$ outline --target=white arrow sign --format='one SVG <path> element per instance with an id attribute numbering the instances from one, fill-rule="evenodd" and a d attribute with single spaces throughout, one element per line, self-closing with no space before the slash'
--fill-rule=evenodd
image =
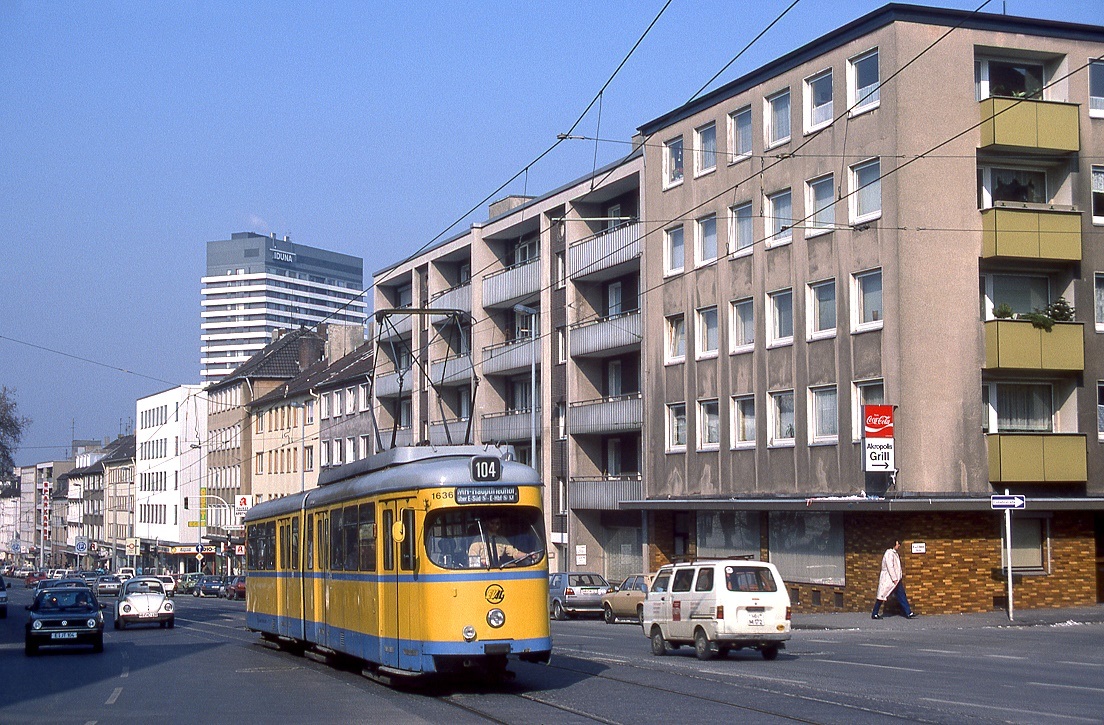
<path id="1" fill-rule="evenodd" d="M 865 438 L 864 443 L 864 471 L 869 472 L 891 472 L 896 470 L 894 458 L 894 438 Z"/>
<path id="2" fill-rule="evenodd" d="M 997 510 L 1002 510 L 1011 509 L 1013 510 L 1026 508 L 1026 496 L 1022 495 L 1011 495 L 1006 494 L 1002 495 L 991 495 L 991 508 Z"/>

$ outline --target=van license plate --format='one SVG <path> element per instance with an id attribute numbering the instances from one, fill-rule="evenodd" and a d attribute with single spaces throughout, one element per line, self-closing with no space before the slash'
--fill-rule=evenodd
<path id="1" fill-rule="evenodd" d="M 57 633 L 51 633 L 51 640 L 72 639 L 77 639 L 77 632 L 59 632 Z"/>
<path id="2" fill-rule="evenodd" d="M 763 613 L 761 612 L 749 612 L 749 626 L 763 626 L 764 622 Z"/>

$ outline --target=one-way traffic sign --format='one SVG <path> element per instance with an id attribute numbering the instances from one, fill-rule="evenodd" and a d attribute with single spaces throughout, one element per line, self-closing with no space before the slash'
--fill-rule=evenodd
<path id="1" fill-rule="evenodd" d="M 997 510 L 1006 510 L 1011 509 L 1013 510 L 1026 508 L 1026 496 L 1022 495 L 1011 495 L 1006 494 L 1002 495 L 991 495 L 991 508 Z"/>

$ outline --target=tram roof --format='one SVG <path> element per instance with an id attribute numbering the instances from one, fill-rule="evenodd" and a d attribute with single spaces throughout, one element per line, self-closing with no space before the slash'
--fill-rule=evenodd
<path id="1" fill-rule="evenodd" d="M 421 488 L 446 488 L 467 485 L 541 485 L 539 474 L 531 467 L 513 460 L 513 446 L 460 445 L 456 446 L 432 446 L 400 447 L 379 453 L 362 460 L 326 471 L 320 477 L 320 487 L 255 505 L 245 516 L 246 522 L 293 512 L 308 506 L 330 504 L 364 496 Z M 472 482 L 470 460 L 477 456 L 492 456 L 503 460 L 501 481 L 485 484 Z"/>

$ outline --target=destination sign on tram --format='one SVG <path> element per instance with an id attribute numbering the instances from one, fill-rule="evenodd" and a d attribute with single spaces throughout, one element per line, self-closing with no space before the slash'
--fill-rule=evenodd
<path id="1" fill-rule="evenodd" d="M 519 490 L 517 486 L 479 486 L 475 487 L 457 487 L 456 492 L 456 502 L 461 505 L 472 504 L 515 504 L 519 502 Z"/>

